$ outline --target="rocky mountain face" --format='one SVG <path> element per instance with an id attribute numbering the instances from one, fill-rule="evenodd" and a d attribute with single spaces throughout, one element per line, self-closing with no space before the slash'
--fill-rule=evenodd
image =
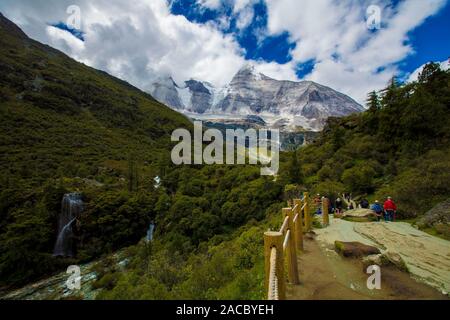
<path id="1" fill-rule="evenodd" d="M 213 115 L 232 115 L 237 116 L 258 115 L 271 126 L 275 125 L 281 121 L 285 130 L 295 130 L 300 127 L 309 130 L 320 130 L 328 117 L 341 117 L 354 113 L 364 111 L 364 108 L 351 98 L 328 87 L 309 81 L 294 82 L 290 81 L 281 81 L 273 79 L 255 71 L 252 66 L 244 66 L 233 78 L 229 85 L 222 88 L 216 88 L 210 84 L 195 80 L 186 81 L 181 87 L 170 78 L 162 79 L 155 82 L 149 92 L 159 101 L 170 106 L 175 109 L 184 113 L 193 113 L 197 118 Z"/>

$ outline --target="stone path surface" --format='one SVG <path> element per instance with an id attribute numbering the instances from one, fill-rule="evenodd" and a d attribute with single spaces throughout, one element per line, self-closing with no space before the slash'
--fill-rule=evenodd
<path id="1" fill-rule="evenodd" d="M 352 222 L 339 219 L 331 219 L 331 223 L 329 227 L 322 229 L 316 229 L 317 240 L 323 248 L 331 249 L 334 245 L 334 241 L 338 240 L 348 242 L 356 241 L 361 243 L 378 247 L 383 252 L 387 251 L 397 253 L 403 258 L 413 278 L 435 288 L 444 294 L 448 295 L 450 291 L 450 242 L 446 240 L 435 237 L 416 229 L 407 223 L 401 222 L 388 223 L 382 222 L 372 222 L 366 223 Z"/>

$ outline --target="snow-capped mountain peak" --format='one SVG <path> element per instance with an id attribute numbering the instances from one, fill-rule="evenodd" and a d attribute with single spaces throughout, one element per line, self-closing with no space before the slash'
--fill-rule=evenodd
<path id="1" fill-rule="evenodd" d="M 251 65 L 244 65 L 236 74 L 228 85 L 222 88 L 217 88 L 209 83 L 191 79 L 181 85 L 177 84 L 170 78 L 157 82 L 152 86 L 151 94 L 158 100 L 177 110 L 186 113 L 192 113 L 200 117 L 204 115 L 216 115 L 239 116 L 255 115 L 263 118 L 269 124 L 277 123 L 281 120 L 291 126 L 314 130 L 320 130 L 328 116 L 343 116 L 365 110 L 362 106 L 349 97 L 332 89 L 310 81 L 303 81 L 297 82 L 276 80 L 256 71 L 255 67 Z"/>

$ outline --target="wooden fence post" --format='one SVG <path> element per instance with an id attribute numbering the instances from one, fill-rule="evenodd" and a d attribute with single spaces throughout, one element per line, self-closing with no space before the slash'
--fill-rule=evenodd
<path id="1" fill-rule="evenodd" d="M 329 199 L 325 197 L 323 197 L 322 200 L 322 206 L 323 224 L 325 226 L 329 226 Z"/>
<path id="2" fill-rule="evenodd" d="M 282 208 L 283 218 L 288 217 L 288 228 L 286 234 L 288 237 L 287 242 L 286 253 L 288 269 L 288 278 L 290 283 L 295 285 L 299 284 L 298 267 L 298 263 L 297 259 L 295 238 L 293 218 L 293 212 L 291 208 Z"/>
<path id="3" fill-rule="evenodd" d="M 311 216 L 309 210 L 309 194 L 308 192 L 304 192 L 304 199 L 303 199 L 305 206 L 304 212 L 305 222 L 305 231 L 308 232 L 311 230 Z"/>
<path id="4" fill-rule="evenodd" d="M 278 296 L 280 300 L 284 300 L 286 296 L 286 292 L 285 290 L 286 286 L 285 281 L 284 265 L 283 242 L 283 234 L 279 232 L 268 231 L 264 233 L 265 271 L 265 292 L 267 293 L 269 288 L 270 268 L 270 261 L 271 251 L 274 246 L 277 252 L 276 259 L 276 276 L 278 280 Z"/>
<path id="5" fill-rule="evenodd" d="M 294 216 L 297 215 L 297 219 L 295 222 L 295 235 L 297 248 L 301 251 L 305 250 L 304 249 L 303 242 L 303 219 L 301 209 L 302 205 L 302 201 L 299 199 L 294 199 L 294 205 L 295 206 Z"/>

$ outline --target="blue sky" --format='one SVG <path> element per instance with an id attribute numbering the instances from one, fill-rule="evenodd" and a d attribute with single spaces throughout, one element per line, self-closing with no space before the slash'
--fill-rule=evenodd
<path id="1" fill-rule="evenodd" d="M 202 7 L 197 0 L 170 0 L 171 8 L 171 12 L 176 15 L 182 15 L 190 21 L 197 23 L 204 23 L 217 21 L 220 17 L 225 16 L 230 18 L 230 24 L 220 30 L 227 34 L 233 34 L 241 47 L 245 49 L 245 58 L 249 60 L 255 60 L 262 59 L 268 62 L 287 63 L 293 58 L 290 55 L 290 50 L 296 47 L 295 43 L 289 41 L 289 35 L 286 31 L 279 35 L 271 36 L 267 36 L 260 40 L 255 34 L 259 29 L 263 29 L 267 27 L 267 8 L 264 1 L 258 1 L 251 5 L 254 12 L 254 17 L 246 28 L 240 31 L 237 25 L 237 17 L 233 15 L 232 6 L 224 6 L 214 10 Z"/>
<path id="2" fill-rule="evenodd" d="M 292 60 L 291 52 L 296 46 L 295 41 L 291 41 L 287 32 L 272 36 L 268 36 L 261 40 L 255 36 L 255 30 L 267 28 L 267 7 L 264 1 L 257 1 L 253 4 L 254 16 L 252 20 L 244 30 L 237 30 L 235 16 L 233 19 L 231 6 L 224 5 L 216 9 L 205 8 L 201 6 L 197 0 L 170 0 L 171 12 L 176 15 L 182 15 L 190 21 L 197 23 L 205 23 L 218 20 L 222 16 L 231 16 L 231 23 L 222 32 L 234 34 L 240 46 L 246 50 L 245 58 L 251 60 L 263 60 L 269 62 L 286 63 Z M 447 3 L 436 15 L 429 18 L 421 25 L 409 32 L 410 42 L 415 51 L 399 62 L 398 77 L 411 73 L 424 64 L 431 61 L 443 61 L 450 58 L 450 3 Z M 296 75 L 301 79 L 308 75 L 313 69 L 315 61 L 312 59 L 297 65 Z M 392 7 L 397 7 L 400 1 L 392 1 Z"/>
<path id="3" fill-rule="evenodd" d="M 405 72 L 412 72 L 420 66 L 430 61 L 443 61 L 450 58 L 450 3 L 449 3 L 435 16 L 430 18 L 423 24 L 410 33 L 411 41 L 415 50 L 415 54 L 412 54 L 402 61 L 400 63 L 401 70 Z"/>
<path id="4" fill-rule="evenodd" d="M 74 59 L 123 79 L 144 90 L 148 90 L 155 80 L 171 76 L 178 84 L 192 78 L 209 82 L 218 87 L 226 86 L 238 70 L 247 64 L 252 64 L 260 72 L 279 80 L 312 80 L 347 94 L 363 104 L 369 91 L 382 89 L 393 75 L 411 81 L 424 63 L 431 61 L 444 62 L 450 57 L 450 0 L 197 0 L 19 0 L 1 0 L 0 11 L 20 26 L 30 37 L 63 51 Z M 374 11 L 379 9 L 380 29 L 370 30 L 366 23 Z M 71 5 L 79 8 L 80 28 L 70 27 Z"/>

